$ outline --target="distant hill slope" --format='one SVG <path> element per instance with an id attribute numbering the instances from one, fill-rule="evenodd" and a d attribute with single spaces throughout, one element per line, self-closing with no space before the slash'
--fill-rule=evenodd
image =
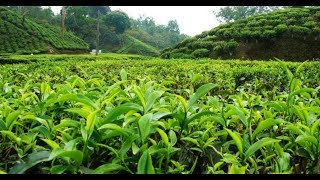
<path id="1" fill-rule="evenodd" d="M 77 37 L 73 34 L 69 32 L 65 32 L 64 37 L 60 33 L 60 29 L 56 27 L 45 27 L 34 22 L 26 18 L 25 20 L 19 15 L 10 10 L 0 6 L 0 53 L 16 53 L 20 54 L 39 53 L 63 53 L 84 52 L 88 52 L 89 48 L 88 44 L 81 39 Z"/>
<path id="2" fill-rule="evenodd" d="M 254 16 L 234 22 L 224 24 L 195 36 L 184 40 L 172 48 L 165 49 L 160 55 L 165 58 L 192 58 L 205 57 L 227 59 L 233 58 L 242 59 L 271 59 L 275 57 L 288 60 L 302 61 L 308 59 L 320 58 L 320 8 L 312 7 L 306 8 L 290 8 L 271 12 L 271 13 Z"/>
<path id="3" fill-rule="evenodd" d="M 117 53 L 132 54 L 140 54 L 150 56 L 157 56 L 159 55 L 159 51 L 154 47 L 139 40 L 129 35 L 126 35 L 125 38 L 124 43 L 125 45 L 121 48 L 117 50 Z"/>

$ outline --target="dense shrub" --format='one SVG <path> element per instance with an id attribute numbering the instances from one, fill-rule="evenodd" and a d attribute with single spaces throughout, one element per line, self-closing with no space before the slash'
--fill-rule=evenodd
<path id="1" fill-rule="evenodd" d="M 266 61 L 215 60 L 201 59 L 165 60 L 134 55 L 102 54 L 101 56 L 83 55 L 74 55 L 0 56 L 2 63 L 8 62 L 13 64 L 1 64 L 0 69 L 0 134 L 0 174 L 157 174 L 281 174 L 319 174 L 318 166 L 320 149 L 316 146 L 320 143 L 319 115 L 319 76 L 320 62 L 297 63 L 276 61 Z"/>
<path id="2" fill-rule="evenodd" d="M 198 49 L 194 51 L 193 51 L 191 55 L 192 57 L 197 58 L 202 58 L 210 56 L 209 55 L 209 50 L 207 49 Z"/>
<path id="3" fill-rule="evenodd" d="M 34 22 L 28 19 L 23 23 L 21 16 L 9 10 L 4 7 L 0 7 L 2 14 L 7 18 L 0 18 L 0 39 L 4 39 L 9 38 L 9 44 L 6 44 L 5 51 L 12 53 L 22 53 L 47 52 L 49 45 L 56 49 L 63 50 L 88 50 L 88 45 L 81 39 L 77 37 L 72 33 L 66 31 L 63 37 L 60 33 L 60 29 L 49 25 L 45 27 Z"/>
<path id="4" fill-rule="evenodd" d="M 226 54 L 234 53 L 236 49 L 239 45 L 236 41 L 232 39 L 233 40 L 227 41 L 222 41 L 218 43 L 217 44 L 214 48 L 213 50 L 215 51 L 218 56 Z"/>
<path id="5" fill-rule="evenodd" d="M 287 25 L 283 24 L 280 24 L 276 26 L 275 29 L 276 32 L 281 34 L 287 31 L 288 29 Z"/>
<path id="6" fill-rule="evenodd" d="M 181 53 L 172 53 L 170 56 L 170 58 L 177 59 L 189 59 L 193 57 L 189 54 Z"/>
<path id="7" fill-rule="evenodd" d="M 217 40 L 218 37 L 214 35 L 210 35 L 212 36 L 208 36 L 203 39 L 205 41 L 213 41 Z"/>
<path id="8" fill-rule="evenodd" d="M 293 39 L 299 41 L 302 37 L 304 41 L 306 38 L 317 40 L 320 35 L 319 27 L 320 29 L 320 7 L 309 7 L 307 8 L 288 8 L 281 10 L 274 11 L 270 13 L 251 17 L 233 22 L 229 22 L 202 33 L 184 41 L 174 48 L 173 47 L 170 51 L 176 52 L 175 49 L 179 49 L 185 47 L 194 51 L 197 49 L 206 49 L 210 51 L 213 49 L 216 54 L 221 55 L 233 54 L 233 53 L 237 46 L 235 43 L 227 44 L 227 42 L 234 40 L 238 42 L 247 43 L 260 43 L 258 45 L 277 41 L 278 38 L 286 38 L 291 36 Z M 243 47 L 251 48 L 251 44 L 247 44 Z M 224 40 L 226 44 L 220 42 Z M 246 54 L 246 52 L 238 54 Z M 286 55 L 286 52 L 282 53 Z"/>

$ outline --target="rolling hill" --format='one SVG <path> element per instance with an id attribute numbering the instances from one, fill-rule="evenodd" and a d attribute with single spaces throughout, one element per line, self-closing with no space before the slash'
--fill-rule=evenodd
<path id="1" fill-rule="evenodd" d="M 124 46 L 117 50 L 117 53 L 132 54 L 140 54 L 150 56 L 157 56 L 159 55 L 159 51 L 154 47 L 135 38 L 129 35 L 126 35 L 124 39 Z"/>
<path id="2" fill-rule="evenodd" d="M 60 28 L 51 26 L 44 26 L 36 23 L 26 18 L 25 19 L 21 16 L 6 8 L 0 6 L 0 53 L 14 53 L 19 54 L 42 53 L 81 53 L 89 51 L 89 47 L 87 43 L 70 32 L 65 32 L 63 37 L 60 32 Z"/>
<path id="3" fill-rule="evenodd" d="M 161 57 L 166 58 L 199 58 L 204 57 L 226 59 L 260 59 L 267 60 L 275 57 L 287 60 L 294 61 L 310 60 L 320 58 L 320 8 L 314 7 L 306 8 L 290 8 L 279 10 L 266 14 L 262 14 L 237 21 L 223 24 L 217 27 L 190 38 L 185 39 L 174 47 L 165 49 L 161 53 Z"/>

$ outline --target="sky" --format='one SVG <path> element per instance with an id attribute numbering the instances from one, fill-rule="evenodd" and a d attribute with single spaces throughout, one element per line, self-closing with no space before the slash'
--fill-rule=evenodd
<path id="1" fill-rule="evenodd" d="M 180 33 L 186 34 L 192 36 L 202 33 L 204 31 L 209 30 L 219 25 L 219 23 L 214 14 L 213 11 L 217 12 L 223 6 L 109 6 L 112 11 L 117 10 L 121 10 L 126 13 L 127 13 L 130 18 L 136 19 L 141 16 L 152 17 L 157 25 L 167 25 L 170 20 L 177 20 L 178 26 L 179 24 Z M 51 6 L 51 7 L 55 14 L 60 13 L 61 6 Z"/>

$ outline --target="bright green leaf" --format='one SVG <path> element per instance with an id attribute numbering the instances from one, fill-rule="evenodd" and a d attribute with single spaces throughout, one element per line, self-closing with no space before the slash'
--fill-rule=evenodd
<path id="1" fill-rule="evenodd" d="M 231 136 L 235 143 L 238 148 L 238 149 L 241 155 L 243 152 L 243 148 L 242 141 L 241 137 L 237 134 L 226 128 L 224 128 L 229 134 Z"/>
<path id="2" fill-rule="evenodd" d="M 189 101 L 187 106 L 187 110 L 191 108 L 199 99 L 205 95 L 212 89 L 217 86 L 211 83 L 209 83 L 204 85 L 203 85 L 197 89 L 197 90 L 191 97 Z"/>
<path id="3" fill-rule="evenodd" d="M 264 138 L 256 142 L 248 148 L 248 149 L 245 153 L 245 159 L 246 159 L 252 155 L 258 150 L 261 148 L 270 144 L 271 144 L 281 141 L 279 140 L 278 140 L 270 138 L 266 137 L 268 138 Z"/>
<path id="4" fill-rule="evenodd" d="M 116 164 L 111 163 L 109 164 L 105 164 L 98 167 L 92 172 L 95 174 L 108 174 L 113 172 L 114 171 L 124 170 L 125 168 L 123 166 Z"/>
<path id="5" fill-rule="evenodd" d="M 9 174 L 22 174 L 27 170 L 39 163 L 51 160 L 49 159 L 50 153 L 47 151 L 41 151 L 39 152 L 34 152 L 28 155 L 27 160 L 26 162 L 18 163 L 12 168 L 10 169 Z"/>
<path id="6" fill-rule="evenodd" d="M 145 150 L 139 160 L 138 165 L 138 169 L 137 174 L 155 174 L 155 171 L 153 166 L 152 161 L 151 155 L 150 155 L 148 150 Z"/>

